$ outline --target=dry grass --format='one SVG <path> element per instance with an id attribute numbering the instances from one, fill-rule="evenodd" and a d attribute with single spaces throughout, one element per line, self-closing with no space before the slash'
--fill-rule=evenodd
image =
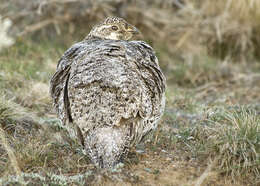
<path id="1" fill-rule="evenodd" d="M 78 185 L 88 184 L 128 185 L 135 184 L 158 185 L 193 185 L 258 185 L 260 181 L 259 143 L 260 83 L 260 65 L 257 52 L 260 32 L 259 26 L 260 4 L 258 0 L 232 0 L 211 2 L 206 0 L 160 1 L 126 1 L 122 4 L 118 1 L 56 1 L 48 0 L 43 2 L 16 0 L 11 7 L 7 0 L 1 0 L 0 10 L 4 17 L 9 17 L 15 24 L 10 32 L 16 37 L 16 43 L 7 49 L 2 49 L 0 57 L 0 124 L 1 128 L 0 163 L 0 184 L 5 185 L 19 184 Z M 61 126 L 52 108 L 48 92 L 50 76 L 54 73 L 58 59 L 71 44 L 84 37 L 91 26 L 108 15 L 116 15 L 123 16 L 143 32 L 143 36 L 155 49 L 168 81 L 166 111 L 158 131 L 150 136 L 131 153 L 123 166 L 109 172 L 96 170 L 84 154 L 80 145 L 69 136 L 65 128 Z"/>
<path id="2" fill-rule="evenodd" d="M 99 173 L 95 171 L 89 161 L 82 152 L 79 144 L 70 138 L 66 130 L 61 127 L 52 110 L 48 110 L 51 104 L 44 91 L 38 92 L 39 87 L 47 90 L 45 79 L 50 75 L 46 74 L 45 78 L 33 79 L 22 75 L 32 67 L 28 67 L 24 70 L 18 69 L 15 76 L 10 75 L 2 76 L 2 89 L 7 95 L 2 97 L 2 106 L 1 123 L 5 123 L 2 127 L 6 133 L 6 137 L 10 142 L 17 161 L 17 165 L 21 171 L 21 176 L 26 182 L 31 183 L 61 184 L 103 183 L 115 184 L 120 182 L 127 183 L 171 183 L 170 174 L 176 174 L 176 179 L 173 183 L 197 183 L 201 184 L 212 183 L 213 175 L 226 175 L 225 179 L 228 184 L 232 179 L 236 180 L 236 184 L 246 184 L 236 179 L 242 175 L 249 175 L 248 183 L 258 183 L 254 176 L 258 176 L 259 164 L 257 160 L 259 132 L 257 126 L 259 119 L 257 106 L 254 111 L 240 110 L 219 109 L 219 104 L 232 105 L 232 103 L 225 100 L 240 100 L 244 94 L 229 96 L 230 91 L 234 92 L 249 89 L 255 86 L 257 81 L 245 78 L 246 83 L 242 83 L 241 79 L 232 81 L 224 86 L 219 86 L 219 83 L 214 83 L 214 79 L 210 80 L 212 84 L 205 84 L 195 90 L 186 88 L 169 83 L 167 93 L 168 100 L 167 107 L 162 126 L 157 134 L 158 138 L 157 143 L 148 138 L 145 148 L 141 148 L 141 152 L 145 151 L 144 155 L 131 158 L 126 161 L 126 166 L 112 173 Z M 11 162 L 5 149 L 0 149 L 0 162 L 4 170 L 1 175 L 1 183 L 16 184 L 19 177 L 13 177 L 13 168 L 9 166 Z M 171 168 L 180 162 L 186 162 L 186 167 L 195 167 L 200 170 L 194 173 L 193 169 L 182 175 L 176 173 L 184 168 Z M 207 170 L 205 160 L 218 156 L 222 157 Z M 247 94 L 248 100 L 247 104 L 254 103 L 260 96 Z M 11 65 L 16 65 L 32 56 L 24 56 Z M 2 74 L 10 74 L 8 65 L 3 67 Z M 8 52 L 2 59 L 12 59 L 12 53 Z M 155 163 L 152 154 L 156 154 L 157 162 L 151 168 L 151 162 Z M 168 169 L 158 165 L 163 162 L 168 165 Z M 211 94 L 215 92 L 222 92 L 221 96 L 217 94 Z M 48 65 L 49 70 L 53 70 L 52 65 Z M 26 114 L 30 120 L 22 118 Z M 34 63 L 28 63 L 29 66 L 34 66 Z M 46 54 L 50 51 L 41 50 Z M 213 179 L 220 180 L 221 176 Z M 28 71 L 33 78 L 34 74 Z M 236 70 L 240 70 L 238 64 Z M 194 174 L 193 178 L 188 174 Z M 153 181 L 150 174 L 153 174 Z"/>
<path id="3" fill-rule="evenodd" d="M 6 0 L 3 0 L 2 10 L 4 15 L 8 17 L 15 23 L 16 27 L 13 31 L 14 34 L 22 35 L 35 32 L 37 37 L 42 29 L 42 34 L 46 34 L 47 29 L 50 36 L 60 35 L 65 33 L 76 34 L 81 33 L 83 38 L 86 34 L 86 31 L 99 20 L 110 15 L 115 15 L 124 17 L 132 23 L 137 25 L 151 43 L 158 48 L 166 49 L 171 52 L 163 57 L 166 64 L 171 63 L 171 55 L 186 56 L 188 51 L 189 55 L 195 55 L 199 53 L 210 52 L 216 56 L 224 58 L 230 57 L 238 62 L 258 57 L 257 50 L 259 46 L 259 40 L 258 36 L 260 32 L 258 20 L 260 16 L 259 12 L 260 4 L 257 0 L 232 0 L 211 2 L 206 0 L 164 1 L 127 1 L 83 1 L 77 0 L 69 1 L 65 0 L 61 1 L 56 1 L 48 0 L 43 2 L 27 1 L 16 0 L 11 8 Z"/>
<path id="4" fill-rule="evenodd" d="M 1 145 L 3 145 L 3 146 L 6 151 L 11 162 L 12 168 L 13 166 L 14 171 L 18 177 L 21 175 L 21 171 L 18 165 L 18 163 L 15 155 L 13 151 L 10 146 L 9 147 L 7 140 L 6 141 L 5 131 L 1 129 L 0 128 L 0 133 Z M 22 182 L 22 180 L 19 181 Z"/>
<path id="5" fill-rule="evenodd" d="M 204 126 L 199 126 L 194 130 L 192 135 L 197 142 L 201 147 L 198 151 L 198 153 L 206 154 L 210 154 L 214 156 L 219 156 L 217 166 L 220 170 L 220 172 L 230 174 L 234 180 L 239 176 L 242 176 L 248 179 L 252 174 L 251 179 L 255 177 L 254 181 L 259 182 L 260 174 L 259 170 L 260 164 L 259 158 L 260 148 L 259 144 L 260 140 L 260 130 L 259 126 L 260 120 L 259 114 L 254 109 L 248 108 L 239 107 L 235 109 L 224 109 L 218 108 L 214 111 L 210 110 L 210 115 L 204 122 L 203 120 Z M 205 125 L 205 123 L 210 122 Z"/>

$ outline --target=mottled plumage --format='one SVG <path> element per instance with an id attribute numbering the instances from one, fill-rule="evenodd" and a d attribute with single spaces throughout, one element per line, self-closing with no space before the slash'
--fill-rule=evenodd
<path id="1" fill-rule="evenodd" d="M 159 120 L 163 113 L 165 102 L 165 78 L 161 71 L 156 57 L 152 48 L 144 42 L 140 41 L 125 41 L 131 38 L 133 33 L 137 33 L 137 29 L 120 18 L 108 18 L 101 24 L 93 28 L 85 40 L 75 44 L 65 52 L 58 64 L 56 72 L 52 78 L 50 91 L 57 113 L 63 124 L 69 126 L 77 135 L 91 159 L 97 166 L 107 168 L 112 167 L 118 163 L 127 153 L 129 148 L 137 143 L 149 132 L 156 128 Z M 111 33 L 104 33 L 104 37 L 99 32 L 96 36 L 93 30 L 106 25 L 112 26 L 115 24 L 128 24 L 127 28 L 132 35 L 124 40 L 120 40 L 121 36 L 117 38 L 107 39 Z M 113 32 L 109 27 L 103 27 L 109 29 Z M 121 29 L 120 26 L 117 31 Z"/>

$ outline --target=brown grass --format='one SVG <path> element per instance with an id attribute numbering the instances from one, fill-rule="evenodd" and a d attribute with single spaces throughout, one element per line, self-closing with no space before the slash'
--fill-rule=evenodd
<path id="1" fill-rule="evenodd" d="M 17 177 L 18 177 L 19 183 L 23 184 L 24 182 L 23 177 L 21 175 L 22 172 L 17 161 L 16 155 L 15 154 L 12 149 L 9 145 L 5 135 L 5 131 L 1 128 L 0 129 L 0 137 L 1 141 L 0 142 L 2 146 L 3 146 L 7 153 L 11 163 L 11 167 L 12 166 Z"/>
<path id="2" fill-rule="evenodd" d="M 31 1 L 21 2 L 21 0 L 16 0 L 7 13 L 5 8 L 3 14 L 12 19 L 17 27 L 16 30 L 18 35 L 24 34 L 35 33 L 38 35 L 41 30 L 43 34 L 47 34 L 44 30 L 48 29 L 48 35 L 63 34 L 66 32 L 73 34 L 81 33 L 83 38 L 92 25 L 110 15 L 115 15 L 124 17 L 130 22 L 136 25 L 145 34 L 145 38 L 158 48 L 166 48 L 174 55 L 187 55 L 187 50 L 189 54 L 197 54 L 203 52 L 209 52 L 220 58 L 231 57 L 240 62 L 240 58 L 243 61 L 250 59 L 251 60 L 258 56 L 257 49 L 259 46 L 259 40 L 258 36 L 260 32 L 258 20 L 260 16 L 260 3 L 256 0 L 234 0 L 220 1 L 194 0 L 176 1 L 172 2 L 168 1 L 141 2 L 137 1 L 131 1 L 122 3 L 115 1 L 100 1 L 96 2 L 90 1 L 53 1 L 49 0 L 44 3 Z M 166 55 L 163 60 L 168 63 L 171 57 Z M 7 1 L 3 0 L 3 7 L 8 6 Z"/>
<path id="3" fill-rule="evenodd" d="M 259 21 L 260 3 L 256 0 L 236 0 L 218 1 L 194 0 L 164 1 L 109 1 L 52 1 L 14 0 L 11 6 L 8 0 L 2 0 L 0 6 L 1 15 L 11 18 L 14 24 L 9 33 L 16 39 L 16 44 L 1 51 L 0 60 L 0 122 L 1 126 L 0 165 L 0 184 L 11 184 L 24 183 L 16 179 L 21 177 L 30 184 L 82 185 L 85 183 L 107 185 L 129 185 L 133 184 L 152 185 L 242 185 L 256 185 L 260 184 L 259 173 L 259 126 L 260 78 L 259 74 L 260 66 L 257 53 L 260 32 Z M 54 72 L 59 58 L 68 47 L 85 37 L 91 27 L 110 14 L 124 17 L 142 31 L 144 40 L 153 46 L 157 53 L 162 68 L 167 77 L 167 104 L 165 114 L 157 131 L 130 153 L 123 166 L 108 172 L 95 169 L 83 152 L 79 143 L 70 137 L 55 115 L 48 92 L 50 78 Z"/>

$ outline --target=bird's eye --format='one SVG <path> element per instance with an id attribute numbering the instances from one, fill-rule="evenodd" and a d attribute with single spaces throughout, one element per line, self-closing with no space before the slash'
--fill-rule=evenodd
<path id="1" fill-rule="evenodd" d="M 112 26 L 112 30 L 116 31 L 117 29 L 118 31 L 118 27 L 116 26 Z"/>

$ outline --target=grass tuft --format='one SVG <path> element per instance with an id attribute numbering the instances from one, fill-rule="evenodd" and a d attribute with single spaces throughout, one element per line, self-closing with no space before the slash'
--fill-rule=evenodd
<path id="1" fill-rule="evenodd" d="M 203 125 L 198 125 L 192 134 L 194 138 L 197 142 L 197 147 L 200 146 L 204 148 L 199 148 L 198 153 L 209 154 L 212 156 L 219 156 L 218 164 L 217 166 L 222 173 L 227 173 L 231 175 L 235 181 L 236 176 L 242 176 L 255 175 L 255 179 L 260 177 L 259 171 L 260 165 L 260 125 L 259 127 L 260 119 L 259 114 L 255 110 L 249 109 L 245 107 L 239 107 L 236 109 L 218 109 L 205 120 Z"/>

